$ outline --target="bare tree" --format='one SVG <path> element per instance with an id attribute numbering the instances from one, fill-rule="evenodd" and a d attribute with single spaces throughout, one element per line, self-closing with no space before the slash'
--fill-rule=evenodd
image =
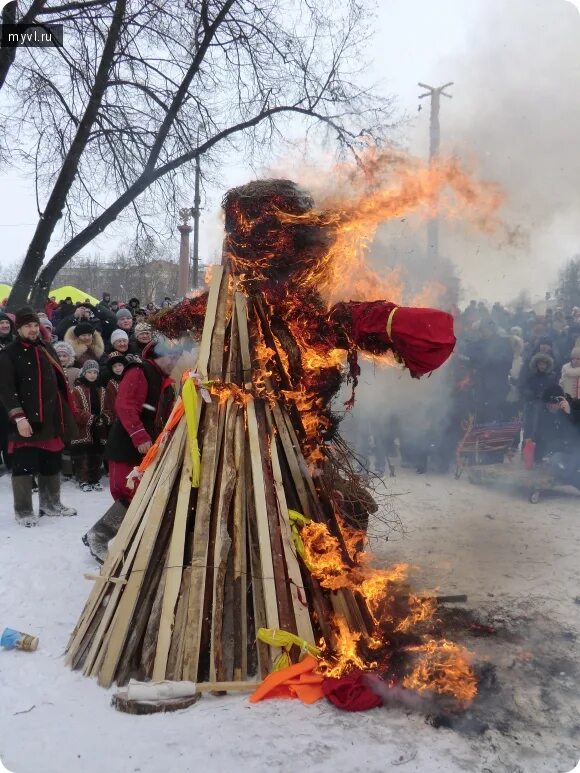
<path id="1" fill-rule="evenodd" d="M 107 4 L 64 13 L 65 49 L 26 49 L 14 62 L 10 76 L 18 79 L 18 89 L 11 87 L 16 121 L 12 119 L 19 163 L 28 163 L 35 171 L 39 196 L 46 195 L 46 203 L 39 210 L 39 221 L 9 302 L 13 308 L 29 298 L 35 304 L 41 303 L 56 274 L 67 262 L 129 209 L 141 238 L 159 221 L 159 209 L 173 214 L 192 188 L 193 161 L 203 154 L 205 174 L 216 174 L 227 147 L 234 147 L 249 156 L 267 146 L 274 137 L 283 137 L 289 114 L 299 115 L 312 127 L 321 126 L 344 147 L 382 137 L 391 117 L 391 101 L 376 97 L 355 82 L 355 75 L 346 69 L 361 64 L 361 49 L 367 34 L 368 11 L 360 0 L 338 0 L 328 11 L 322 3 L 300 0 L 289 6 L 277 0 L 112 0 Z M 43 266 L 51 241 L 57 237 L 62 245 Z"/>

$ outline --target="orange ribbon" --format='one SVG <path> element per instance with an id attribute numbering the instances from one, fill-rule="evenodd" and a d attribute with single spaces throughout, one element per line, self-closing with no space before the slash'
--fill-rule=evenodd
<path id="1" fill-rule="evenodd" d="M 311 655 L 307 655 L 303 660 L 286 668 L 273 672 L 267 676 L 250 698 L 250 702 L 256 703 L 264 699 L 274 698 L 285 699 L 292 699 L 296 698 L 307 704 L 312 704 L 324 697 L 322 689 L 323 676 L 317 673 L 318 660 Z"/>

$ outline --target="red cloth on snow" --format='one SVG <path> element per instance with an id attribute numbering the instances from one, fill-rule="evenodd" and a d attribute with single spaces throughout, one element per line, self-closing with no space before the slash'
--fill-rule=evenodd
<path id="1" fill-rule="evenodd" d="M 352 336 L 356 345 L 362 349 L 375 350 L 377 344 L 389 347 L 398 354 L 414 377 L 421 376 L 438 368 L 447 360 L 453 351 L 456 341 L 453 326 L 453 317 L 448 313 L 437 309 L 405 307 L 384 301 L 350 302 L 344 305 L 349 309 L 352 319 Z M 387 330 L 390 316 L 392 312 L 389 337 Z"/>
<path id="2" fill-rule="evenodd" d="M 369 687 L 366 680 L 367 676 L 364 672 L 357 670 L 339 678 L 325 678 L 322 684 L 322 690 L 326 698 L 339 709 L 352 712 L 369 710 L 382 705 L 382 698 Z"/>

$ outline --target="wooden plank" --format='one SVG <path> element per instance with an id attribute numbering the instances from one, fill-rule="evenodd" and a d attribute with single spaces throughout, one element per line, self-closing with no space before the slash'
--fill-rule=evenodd
<path id="1" fill-rule="evenodd" d="M 172 533 L 169 549 L 167 567 L 158 636 L 152 675 L 153 680 L 160 681 L 166 678 L 166 669 L 170 646 L 177 600 L 182 580 L 186 530 L 190 507 L 190 501 L 192 493 L 191 481 L 192 465 L 191 455 L 186 444 L 183 466 L 182 469 Z"/>
<path id="2" fill-rule="evenodd" d="M 213 592 L 210 664 L 210 680 L 224 681 L 223 623 L 225 592 L 225 581 L 229 554 L 231 546 L 231 540 L 228 530 L 228 520 L 237 477 L 237 472 L 234 453 L 235 429 L 239 407 L 230 398 L 227 402 L 221 476 L 216 515 L 217 519 L 213 558 Z"/>
<path id="3" fill-rule="evenodd" d="M 303 471 L 305 463 L 299 446 L 296 448 L 290 436 L 284 415 L 285 411 L 278 403 L 273 403 L 271 407 L 277 430 L 280 439 L 292 478 L 301 506 L 301 512 L 306 516 L 311 517 L 312 506 L 304 480 L 304 475 Z M 301 468 L 300 457 L 302 460 L 302 470 Z"/>
<path id="4" fill-rule="evenodd" d="M 184 678 L 191 681 L 197 681 L 201 634 L 203 622 L 203 609 L 205 589 L 205 580 L 208 552 L 212 506 L 216 477 L 217 462 L 222 439 L 219 433 L 220 415 L 225 410 L 225 406 L 220 406 L 215 400 L 205 408 L 204 436 L 201 461 L 200 487 L 198 497 L 191 552 L 191 577 L 186 626 L 184 658 Z"/>
<path id="5" fill-rule="evenodd" d="M 252 365 L 251 361 L 247 311 L 247 301 L 246 296 L 236 291 L 234 298 L 240 344 L 240 351 L 242 366 L 242 375 L 243 381 L 247 389 L 252 389 Z"/>
<path id="6" fill-rule="evenodd" d="M 234 507 L 232 531 L 233 543 L 233 586 L 234 602 L 233 606 L 234 656 L 234 680 L 244 680 L 247 676 L 247 576 L 246 543 L 246 477 L 245 470 L 246 466 L 244 456 L 246 448 L 243 414 L 239 413 L 237 418 L 235 442 L 235 455 L 237 471 L 237 480 L 234 501 Z"/>
<path id="7" fill-rule="evenodd" d="M 274 575 L 274 568 L 270 538 L 266 497 L 265 493 L 266 485 L 264 478 L 258 425 L 256 415 L 255 401 L 252 397 L 246 406 L 246 411 L 253 485 L 255 512 L 264 593 L 267 627 L 277 629 L 281 628 L 278 612 L 278 608 Z"/>
<path id="8" fill-rule="evenodd" d="M 98 680 L 101 686 L 109 687 L 114 679 L 116 670 L 134 613 L 138 597 L 155 543 L 166 506 L 179 468 L 176 462 L 183 457 L 186 433 L 186 423 L 182 420 L 175 430 L 174 437 L 176 441 L 172 449 L 172 454 L 165 457 L 163 463 L 164 473 L 154 493 L 148 513 L 148 522 L 140 543 L 131 573 L 112 622 L 111 639 L 99 673 Z"/>
<path id="9" fill-rule="evenodd" d="M 277 498 L 279 506 L 282 543 L 290 586 L 290 592 L 296 624 L 297 635 L 314 645 L 315 641 L 303 583 L 300 569 L 291 534 L 291 530 L 278 453 L 276 437 L 274 435 L 271 440 L 271 452 L 272 466 Z"/>
<path id="10" fill-rule="evenodd" d="M 185 567 L 183 573 L 175 617 L 175 622 L 172 634 L 170 647 L 166 669 L 166 678 L 173 680 L 181 680 L 182 676 L 184 640 L 185 636 L 185 626 L 187 614 L 188 600 L 190 585 L 191 567 Z"/>
<path id="11" fill-rule="evenodd" d="M 162 466 L 159 461 L 166 454 L 174 436 L 169 440 L 163 452 L 146 471 L 113 543 L 101 571 L 100 577 L 94 584 L 80 618 L 68 644 L 65 664 L 71 665 L 78 647 L 80 646 L 95 615 L 101 611 L 101 605 L 109 589 L 108 579 L 114 577 L 125 577 L 131 566 L 135 553 L 130 549 L 130 544 L 140 526 L 141 521 L 150 501 L 151 496 L 162 474 Z M 119 593 L 110 598 L 107 607 L 111 604 L 110 617 L 114 610 L 122 588 L 119 586 Z"/>
<path id="12" fill-rule="evenodd" d="M 204 320 L 204 325 L 198 355 L 197 370 L 205 380 L 208 375 L 208 369 L 211 344 L 220 290 L 224 269 L 223 265 L 217 265 L 213 269 L 211 282 Z"/>
<path id="13" fill-rule="evenodd" d="M 270 552 L 273 568 L 273 574 L 278 610 L 279 625 L 282 630 L 296 634 L 296 625 L 290 597 L 290 591 L 283 552 L 279 512 L 274 483 L 270 453 L 270 433 L 267 426 L 265 412 L 265 405 L 262 399 L 254 402 L 258 430 L 259 450 L 262 468 L 262 478 L 264 485 L 264 494 L 266 505 L 267 528 L 270 539 Z"/>
<path id="14" fill-rule="evenodd" d="M 231 301 L 231 295 L 229 286 L 230 276 L 228 267 L 226 265 L 222 276 L 213 332 L 211 340 L 211 345 L 208 374 L 210 379 L 222 380 L 224 372 L 224 353 L 225 337 L 226 319 Z"/>
<path id="15" fill-rule="evenodd" d="M 248 441 L 246 437 L 245 474 L 248 491 L 246 499 L 247 515 L 247 523 L 248 549 L 250 561 L 252 601 L 255 632 L 261 627 L 268 627 L 264 591 L 263 573 L 260 558 L 259 540 L 255 507 L 255 498 L 253 492 L 253 484 L 251 472 L 251 465 Z M 267 644 L 257 639 L 255 640 L 259 674 L 262 679 L 266 677 L 271 669 L 273 654 Z M 277 648 L 276 655 L 281 651 Z"/>

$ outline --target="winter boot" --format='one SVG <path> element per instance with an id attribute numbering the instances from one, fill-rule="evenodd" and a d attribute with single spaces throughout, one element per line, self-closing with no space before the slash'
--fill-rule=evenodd
<path id="1" fill-rule="evenodd" d="M 12 476 L 12 483 L 15 517 L 18 524 L 27 527 L 32 527 L 37 525 L 39 518 L 34 512 L 32 501 L 32 475 Z"/>
<path id="2" fill-rule="evenodd" d="M 117 533 L 122 523 L 127 510 L 126 505 L 118 499 L 82 538 L 83 543 L 88 547 L 91 554 L 99 564 L 103 564 L 106 559 L 108 551 L 108 543 Z"/>
<path id="3" fill-rule="evenodd" d="M 39 497 L 40 507 L 39 511 L 41 516 L 77 516 L 77 511 L 73 508 L 67 507 L 60 502 L 60 473 L 57 474 L 48 476 L 43 475 L 39 475 Z"/>

